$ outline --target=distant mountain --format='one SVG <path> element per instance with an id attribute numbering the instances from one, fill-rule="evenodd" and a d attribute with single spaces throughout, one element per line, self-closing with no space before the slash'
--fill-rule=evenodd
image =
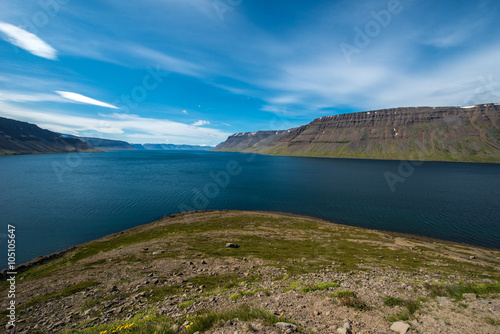
<path id="1" fill-rule="evenodd" d="M 82 140 L 75 138 L 68 138 L 51 131 L 43 129 L 34 124 L 14 120 L 6 118 L 0 117 L 0 155 L 14 155 L 27 154 L 50 153 L 85 152 L 96 151 L 95 149 Z"/>
<path id="2" fill-rule="evenodd" d="M 210 146 L 192 145 L 186 145 L 164 144 L 132 144 L 133 147 L 139 150 L 209 150 L 215 148 Z"/>
<path id="3" fill-rule="evenodd" d="M 387 109 L 321 117 L 304 126 L 284 131 L 264 131 L 235 134 L 216 147 L 214 151 L 235 151 L 279 155 L 351 158 L 458 161 L 500 162 L 500 104 L 485 104 L 465 107 L 424 107 Z"/>
<path id="4" fill-rule="evenodd" d="M 105 151 L 118 150 L 136 150 L 138 149 L 127 142 L 123 141 L 115 140 L 104 139 L 91 137 L 79 137 L 71 135 L 63 135 L 71 138 L 77 138 L 82 140 L 92 147 Z"/>

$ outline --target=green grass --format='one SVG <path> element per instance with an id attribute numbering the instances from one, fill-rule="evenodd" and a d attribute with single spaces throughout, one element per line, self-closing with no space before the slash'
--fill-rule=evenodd
<path id="1" fill-rule="evenodd" d="M 189 325 L 179 329 L 185 334 L 201 333 L 210 329 L 216 325 L 225 323 L 227 321 L 237 318 L 241 321 L 248 322 L 258 319 L 268 325 L 273 325 L 279 322 L 283 322 L 294 323 L 289 319 L 278 317 L 266 310 L 259 308 L 255 308 L 245 304 L 235 308 L 221 311 L 208 312 L 177 319 L 173 319 L 166 316 L 155 315 L 153 310 L 137 315 L 128 321 L 118 321 L 108 324 L 100 325 L 89 328 L 78 330 L 67 330 L 62 333 L 69 334 L 77 333 L 86 334 L 97 334 L 106 331 L 105 334 L 116 332 L 120 332 L 134 334 L 149 334 L 153 333 L 164 334 L 172 334 L 176 333 L 172 327 L 175 325 L 180 326 L 186 321 L 190 321 Z M 123 326 L 129 326 L 128 328 L 120 330 Z"/>
<path id="2" fill-rule="evenodd" d="M 197 300 L 198 299 L 191 299 L 193 300 L 189 300 L 185 302 L 179 304 L 179 309 L 182 310 L 183 310 L 188 307 L 194 304 Z"/>
<path id="3" fill-rule="evenodd" d="M 330 298 L 331 297 L 337 300 L 341 305 L 352 308 L 362 311 L 369 310 L 370 308 L 365 302 L 358 298 L 356 292 L 349 290 L 340 290 L 330 294 Z"/>
<path id="4" fill-rule="evenodd" d="M 245 296 L 252 296 L 261 291 L 265 291 L 266 295 L 269 296 L 269 292 L 268 289 L 263 289 L 259 288 L 257 289 L 256 289 L 248 291 L 242 291 L 231 295 L 230 298 L 231 299 L 233 300 L 237 300 L 244 297 Z"/>
<path id="5" fill-rule="evenodd" d="M 357 297 L 357 296 L 356 292 L 349 290 L 340 290 L 335 292 L 330 295 L 333 298 L 352 297 Z"/>
<path id="6" fill-rule="evenodd" d="M 396 306 L 401 306 L 403 309 L 391 315 L 387 319 L 388 321 L 393 322 L 401 320 L 405 321 L 409 320 L 413 318 L 415 312 L 420 309 L 421 305 L 421 300 L 411 300 L 398 298 L 396 297 L 389 296 L 382 299 L 385 306 L 395 307 Z"/>
<path id="7" fill-rule="evenodd" d="M 403 306 L 404 304 L 404 300 L 396 297 L 388 296 L 389 297 L 384 297 L 383 302 L 385 306 Z"/>
<path id="8" fill-rule="evenodd" d="M 500 283 L 493 283 L 491 284 L 462 284 L 442 285 L 426 284 L 425 287 L 429 292 L 430 296 L 434 298 L 438 296 L 447 297 L 457 300 L 463 300 L 462 294 L 467 293 L 473 293 L 479 296 L 483 296 L 488 295 L 494 293 L 500 293 Z"/>
<path id="9" fill-rule="evenodd" d="M 297 289 L 299 287 L 305 282 L 302 281 L 296 281 L 298 282 L 294 282 L 290 283 L 290 285 L 284 288 L 283 287 L 283 292 L 286 292 Z"/>
<path id="10" fill-rule="evenodd" d="M 490 325 L 496 326 L 500 326 L 500 320 L 496 320 L 493 318 L 489 316 L 486 316 L 485 318 L 485 322 Z"/>
<path id="11" fill-rule="evenodd" d="M 340 287 L 340 284 L 336 282 L 332 282 L 328 283 L 320 283 L 315 285 L 309 286 L 305 286 L 301 288 L 301 292 L 305 293 L 314 291 L 318 291 L 327 290 L 331 288 L 338 287 Z"/>
<path id="12" fill-rule="evenodd" d="M 66 288 L 56 293 L 46 295 L 33 298 L 24 304 L 21 305 L 20 308 L 23 309 L 30 307 L 34 305 L 50 299 L 57 299 L 72 295 L 79 292 L 96 286 L 101 283 L 92 281 L 85 281 L 87 282 L 82 282 L 72 286 Z"/>

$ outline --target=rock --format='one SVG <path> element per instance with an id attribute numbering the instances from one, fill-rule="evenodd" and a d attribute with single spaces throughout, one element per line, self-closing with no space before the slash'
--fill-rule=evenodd
<path id="1" fill-rule="evenodd" d="M 226 246 L 228 248 L 239 248 L 240 246 L 236 244 L 232 243 L 227 243 Z"/>
<path id="2" fill-rule="evenodd" d="M 171 327 L 172 331 L 177 332 L 179 331 L 179 326 L 176 324 L 175 324 Z"/>
<path id="3" fill-rule="evenodd" d="M 477 257 L 473 256 L 468 257 L 472 260 L 473 259 L 477 259 L 475 258 Z"/>
<path id="4" fill-rule="evenodd" d="M 344 328 L 349 329 L 350 331 L 351 327 L 351 326 L 349 322 L 344 322 L 343 327 Z"/>
<path id="5" fill-rule="evenodd" d="M 447 297 L 443 297 L 439 296 L 436 298 L 440 305 L 445 305 L 451 303 L 451 302 Z"/>
<path id="6" fill-rule="evenodd" d="M 203 261 L 202 259 L 201 264 L 207 264 L 207 263 L 204 259 Z"/>
<path id="7" fill-rule="evenodd" d="M 391 330 L 398 333 L 403 334 L 407 333 L 410 327 L 407 323 L 400 321 L 392 324 L 390 328 Z"/>
<path id="8" fill-rule="evenodd" d="M 337 333 L 342 334 L 352 334 L 352 331 L 351 330 L 347 328 L 342 327 L 337 329 Z"/>
<path id="9" fill-rule="evenodd" d="M 110 290 L 110 292 L 114 292 L 118 291 L 118 287 L 115 285 L 113 285 Z"/>
<path id="10" fill-rule="evenodd" d="M 281 322 L 279 322 L 275 325 L 287 333 L 295 332 L 297 330 L 297 326 L 289 323 Z"/>
<path id="11" fill-rule="evenodd" d="M 464 299 L 472 300 L 476 300 L 477 299 L 477 295 L 473 293 L 466 293 L 462 294 L 462 296 Z"/>
<path id="12" fill-rule="evenodd" d="M 316 310 L 314 310 L 313 314 L 316 316 L 320 315 L 322 313 L 320 311 Z"/>

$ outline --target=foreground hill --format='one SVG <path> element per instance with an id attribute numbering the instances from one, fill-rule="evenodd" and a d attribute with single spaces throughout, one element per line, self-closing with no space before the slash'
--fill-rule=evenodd
<path id="1" fill-rule="evenodd" d="M 20 268 L 16 279 L 17 325 L 6 332 L 29 333 L 193 333 L 197 332 L 220 333 L 394 333 L 390 328 L 402 333 L 498 333 L 500 322 L 500 251 L 408 236 L 398 235 L 329 223 L 318 219 L 277 213 L 229 211 L 208 211 L 173 215 L 162 220 L 112 235 L 74 248 L 45 263 L 30 265 L 27 271 Z M 6 310 L 8 282 L 0 283 L 1 308 Z M 6 311 L 2 315 L 2 325 L 6 325 Z"/>
<path id="2" fill-rule="evenodd" d="M 220 151 L 231 151 L 252 152 L 265 154 L 324 157 L 389 159 L 456 161 L 500 162 L 500 104 L 487 104 L 467 107 L 438 107 L 397 108 L 321 117 L 306 125 L 285 131 L 265 131 L 249 133 L 235 134 L 214 149 Z"/>
<path id="3" fill-rule="evenodd" d="M 14 120 L 6 118 L 0 117 L 0 155 L 36 154 L 39 153 L 55 153 L 78 152 L 95 151 L 92 147 L 80 139 L 74 138 L 67 138 L 57 133 L 43 129 L 34 124 Z"/>

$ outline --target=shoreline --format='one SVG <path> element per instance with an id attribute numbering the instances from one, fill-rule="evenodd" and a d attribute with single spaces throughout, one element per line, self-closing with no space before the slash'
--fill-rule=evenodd
<path id="1" fill-rule="evenodd" d="M 240 153 L 249 154 L 254 154 L 266 156 L 290 157 L 305 158 L 335 159 L 350 160 L 362 160 L 385 161 L 401 161 L 416 162 L 421 164 L 428 162 L 451 163 L 465 163 L 472 164 L 470 163 L 485 164 L 489 164 L 496 165 L 500 164 L 500 159 L 493 161 L 477 161 L 443 160 L 423 160 L 405 159 L 395 158 L 391 159 L 387 158 L 371 158 L 337 157 L 324 156 L 304 155 L 298 155 L 276 154 L 272 154 L 262 153 L 247 151 L 219 150 L 207 150 L 210 152 Z"/>

